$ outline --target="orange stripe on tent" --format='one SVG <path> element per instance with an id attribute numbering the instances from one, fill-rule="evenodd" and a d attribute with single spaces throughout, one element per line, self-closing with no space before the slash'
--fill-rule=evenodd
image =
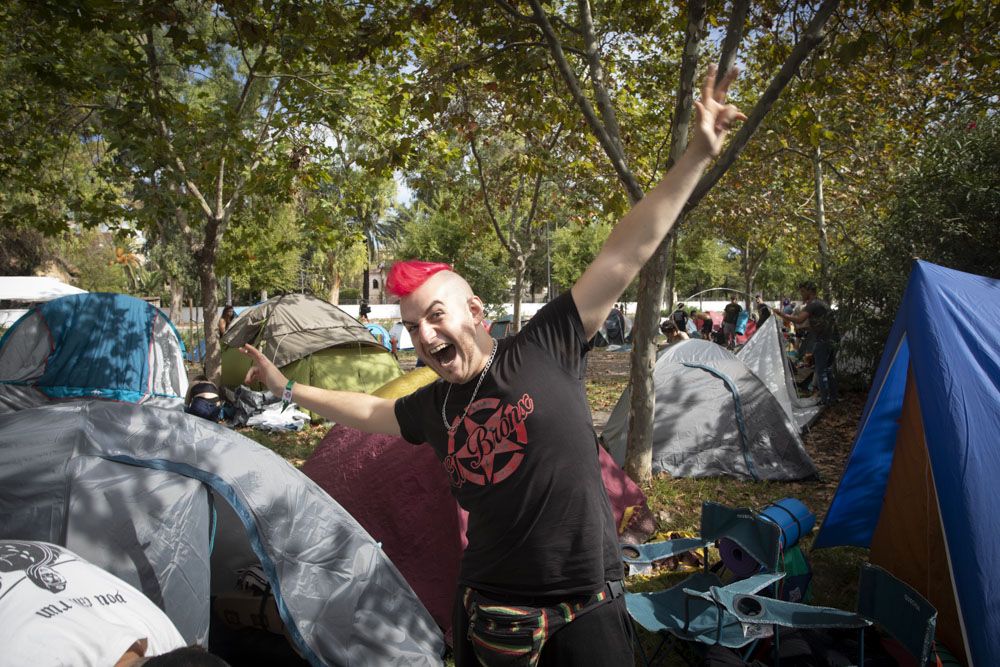
<path id="1" fill-rule="evenodd" d="M 938 504 L 927 451 L 918 393 L 912 368 L 908 377 L 892 463 L 881 513 L 871 543 L 870 561 L 884 568 L 919 592 L 938 610 L 937 637 L 965 664 L 969 664 L 957 605 L 955 588 L 945 544 Z"/>

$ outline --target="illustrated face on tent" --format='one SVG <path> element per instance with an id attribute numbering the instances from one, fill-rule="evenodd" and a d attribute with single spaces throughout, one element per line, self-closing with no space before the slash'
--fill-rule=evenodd
<path id="1" fill-rule="evenodd" d="M 421 286 L 400 300 L 401 315 L 404 324 L 409 332 L 418 356 L 422 360 L 445 380 L 455 383 L 467 382 L 481 370 L 483 355 L 476 346 L 476 337 L 483 312 L 482 300 L 473 295 L 467 282 L 455 273 L 448 271 L 441 271 L 430 278 Z"/>

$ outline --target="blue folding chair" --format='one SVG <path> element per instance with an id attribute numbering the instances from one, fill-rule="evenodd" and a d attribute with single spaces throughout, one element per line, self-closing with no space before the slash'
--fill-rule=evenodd
<path id="1" fill-rule="evenodd" d="M 732 542 L 732 554 L 738 557 L 749 558 L 759 564 L 759 569 L 765 576 L 752 577 L 736 584 L 737 590 L 757 593 L 770 586 L 776 587 L 782 576 L 771 575 L 777 568 L 781 554 L 780 548 L 781 530 L 776 524 L 745 508 L 732 508 L 713 502 L 704 502 L 702 508 L 700 537 L 670 540 L 640 545 L 622 545 L 624 559 L 631 569 L 645 570 L 657 562 L 693 550 L 702 549 L 704 570 L 694 574 L 670 589 L 654 593 L 626 594 L 626 605 L 635 622 L 662 638 L 651 659 L 647 659 L 640 643 L 639 648 L 647 665 L 654 663 L 663 649 L 671 644 L 673 637 L 697 641 L 714 627 L 721 635 L 724 625 L 727 638 L 733 631 L 716 611 L 717 605 L 692 599 L 684 590 L 704 591 L 723 586 L 721 577 L 710 569 L 708 546 L 724 538 Z"/>
<path id="2" fill-rule="evenodd" d="M 937 611 L 931 604 L 911 587 L 880 567 L 866 562 L 862 565 L 859 582 L 858 597 L 858 612 L 891 636 L 923 666 L 928 664 L 931 657 L 936 626 Z M 864 628 L 862 628 L 859 644 L 859 665 L 864 664 Z"/>
<path id="3" fill-rule="evenodd" d="M 781 553 L 780 544 L 781 530 L 775 523 L 761 518 L 751 510 L 743 508 L 732 508 L 713 502 L 703 502 L 699 537 L 669 540 L 639 545 L 622 544 L 623 557 L 630 570 L 642 570 L 650 568 L 653 564 L 689 551 L 702 550 L 705 572 L 709 572 L 708 547 L 721 539 L 726 538 L 733 542 L 737 551 L 742 550 L 746 556 L 756 561 L 764 572 L 774 572 L 777 568 Z"/>

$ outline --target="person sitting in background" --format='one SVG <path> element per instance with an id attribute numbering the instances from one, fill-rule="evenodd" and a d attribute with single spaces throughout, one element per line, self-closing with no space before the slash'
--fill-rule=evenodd
<path id="1" fill-rule="evenodd" d="M 666 337 L 665 341 L 657 346 L 657 350 L 662 350 L 669 346 L 682 341 L 690 339 L 689 335 L 685 332 L 678 329 L 677 325 L 673 319 L 666 319 L 661 323 L 660 328 L 661 333 Z"/>
<path id="2" fill-rule="evenodd" d="M 225 334 L 232 322 L 236 317 L 234 308 L 231 304 L 227 304 L 222 311 L 218 324 L 219 334 L 220 338 Z"/>
<path id="3" fill-rule="evenodd" d="M 0 539 L 0 665 L 71 665 L 75 667 L 121 667 L 138 664 L 142 658 L 166 653 L 187 646 L 185 641 L 166 614 L 137 589 L 63 547 L 38 541 Z"/>
<path id="4" fill-rule="evenodd" d="M 219 421 L 221 414 L 221 397 L 217 386 L 204 375 L 198 375 L 189 387 L 185 402 L 185 412 L 212 421 Z"/>

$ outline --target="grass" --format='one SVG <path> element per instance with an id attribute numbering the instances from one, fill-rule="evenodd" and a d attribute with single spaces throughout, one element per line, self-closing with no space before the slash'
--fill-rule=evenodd
<path id="1" fill-rule="evenodd" d="M 730 478 L 676 479 L 663 475 L 655 478 L 645 491 L 648 504 L 655 518 L 657 531 L 682 531 L 698 533 L 702 501 L 710 500 L 732 506 L 747 507 L 758 510 L 781 498 L 796 497 L 817 515 L 819 522 L 829 505 L 846 461 L 864 401 L 863 394 L 847 394 L 840 404 L 827 411 L 804 438 L 806 448 L 820 471 L 820 479 L 798 482 L 750 482 Z M 867 560 L 867 549 L 835 548 L 809 553 L 815 532 L 800 542 L 813 567 L 813 603 L 854 610 L 859 566 Z M 585 386 L 595 419 L 606 418 L 617 402 L 628 381 L 627 355 L 596 351 L 592 354 Z M 242 433 L 269 447 L 299 468 L 329 429 L 324 425 L 314 425 L 299 433 L 269 434 L 242 428 Z M 629 590 L 637 592 L 663 589 L 680 582 L 687 573 L 660 572 L 650 576 L 634 575 L 625 582 Z M 408 370 L 416 360 L 411 351 L 400 354 L 401 365 Z M 654 637 L 644 636 L 641 641 L 648 647 L 654 646 Z M 684 665 L 678 656 L 675 662 L 667 661 L 666 665 Z"/>

